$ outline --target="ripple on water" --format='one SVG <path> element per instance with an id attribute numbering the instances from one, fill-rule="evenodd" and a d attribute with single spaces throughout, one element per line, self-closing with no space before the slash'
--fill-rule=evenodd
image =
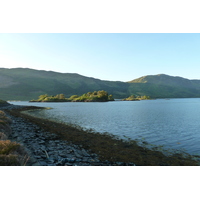
<path id="1" fill-rule="evenodd" d="M 200 136 L 199 132 L 200 128 L 200 99 L 173 99 L 169 100 L 159 99 L 158 100 L 148 101 L 138 101 L 128 102 L 120 101 L 104 103 L 84 103 L 80 102 L 72 103 L 42 103 L 14 102 L 11 103 L 18 105 L 29 105 L 45 107 L 51 107 L 54 109 L 48 110 L 43 110 L 39 113 L 37 113 L 38 116 L 48 118 L 52 118 L 63 122 L 75 124 L 84 127 L 93 129 L 99 132 L 108 132 L 123 138 L 140 139 L 152 144 L 161 145 L 172 148 L 179 149 L 185 148 L 188 153 L 200 153 Z"/>

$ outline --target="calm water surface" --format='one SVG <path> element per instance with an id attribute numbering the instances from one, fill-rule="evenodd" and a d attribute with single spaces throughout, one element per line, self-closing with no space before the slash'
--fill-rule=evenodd
<path id="1" fill-rule="evenodd" d="M 173 99 L 167 100 L 163 99 L 142 101 L 119 101 L 102 103 L 96 102 L 85 103 L 81 102 L 53 103 L 40 103 L 18 102 L 11 102 L 12 104 L 19 105 L 32 105 L 44 107 L 51 107 L 54 109 L 42 111 L 38 114 L 42 117 L 50 118 L 69 123 L 76 124 L 88 129 L 91 128 L 99 132 L 109 132 L 122 138 L 141 139 L 146 141 L 149 143 L 157 145 L 163 145 L 168 148 L 179 149 L 185 149 L 186 152 L 193 154 L 200 154 L 200 98 L 192 98 L 190 99 Z"/>

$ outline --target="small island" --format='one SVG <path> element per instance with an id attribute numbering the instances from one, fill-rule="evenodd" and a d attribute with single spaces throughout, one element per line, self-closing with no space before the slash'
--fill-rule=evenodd
<path id="1" fill-rule="evenodd" d="M 66 98 L 64 94 L 58 94 L 54 96 L 50 96 L 46 94 L 44 95 L 40 95 L 38 99 L 36 100 L 32 100 L 28 102 L 101 102 L 114 101 L 114 100 L 113 96 L 108 94 L 109 93 L 103 90 L 102 91 L 98 91 L 90 92 L 84 94 L 80 96 L 76 95 L 72 95 L 71 97 L 67 98 Z"/>
<path id="2" fill-rule="evenodd" d="M 135 101 L 146 100 L 150 100 L 151 98 L 150 97 L 145 95 L 146 96 L 140 96 L 132 95 L 127 98 L 121 100 L 124 101 Z"/>

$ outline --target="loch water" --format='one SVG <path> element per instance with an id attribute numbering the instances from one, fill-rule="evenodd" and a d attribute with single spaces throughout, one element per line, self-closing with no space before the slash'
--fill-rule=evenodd
<path id="1" fill-rule="evenodd" d="M 50 107 L 54 109 L 44 110 L 37 112 L 38 117 L 42 117 L 66 123 L 75 124 L 87 129 L 93 129 L 98 132 L 104 133 L 107 132 L 117 136 L 122 139 L 126 139 L 128 138 L 145 142 L 155 145 L 164 145 L 165 148 L 176 149 L 181 149 L 190 154 L 200 154 L 200 98 L 185 98 L 181 99 L 161 99 L 137 101 L 118 101 L 101 103 L 103 102 L 76 102 L 54 103 L 36 103 L 38 102 L 31 103 L 23 101 L 19 102 L 9 102 L 15 105 L 25 105 L 45 107 Z"/>

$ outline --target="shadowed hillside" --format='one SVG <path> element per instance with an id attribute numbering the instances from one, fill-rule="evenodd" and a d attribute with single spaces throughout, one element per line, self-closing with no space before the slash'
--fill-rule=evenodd
<path id="1" fill-rule="evenodd" d="M 116 81 L 103 81 L 98 79 L 82 76 L 78 74 L 68 73 L 60 73 L 49 71 L 38 70 L 19 68 L 12 69 L 8 69 L 0 68 L 0 98 L 6 100 L 28 100 L 37 98 L 39 95 L 44 94 L 55 95 L 59 93 L 63 93 L 67 97 L 74 95 L 80 95 L 89 91 L 93 91 L 104 90 L 108 92 L 108 93 L 112 93 L 115 98 L 121 98 L 124 96 L 126 96 L 129 84 L 127 83 Z"/>
<path id="2" fill-rule="evenodd" d="M 152 98 L 181 98 L 200 97 L 200 80 L 189 80 L 184 78 L 165 75 L 164 74 L 144 76 L 140 78 L 133 80 L 129 82 L 111 81 L 105 81 L 72 73 L 61 73 L 50 71 L 27 69 L 29 68 L 18 68 L 12 69 L 0 68 L 0 99 L 7 100 L 28 100 L 35 99 L 39 96 L 43 94 L 53 95 L 60 94 L 64 94 L 67 98 L 73 95 L 81 95 L 90 91 L 95 91 L 104 90 L 113 95 L 114 98 L 126 98 L 132 95 L 145 96 L 149 96 Z"/>

